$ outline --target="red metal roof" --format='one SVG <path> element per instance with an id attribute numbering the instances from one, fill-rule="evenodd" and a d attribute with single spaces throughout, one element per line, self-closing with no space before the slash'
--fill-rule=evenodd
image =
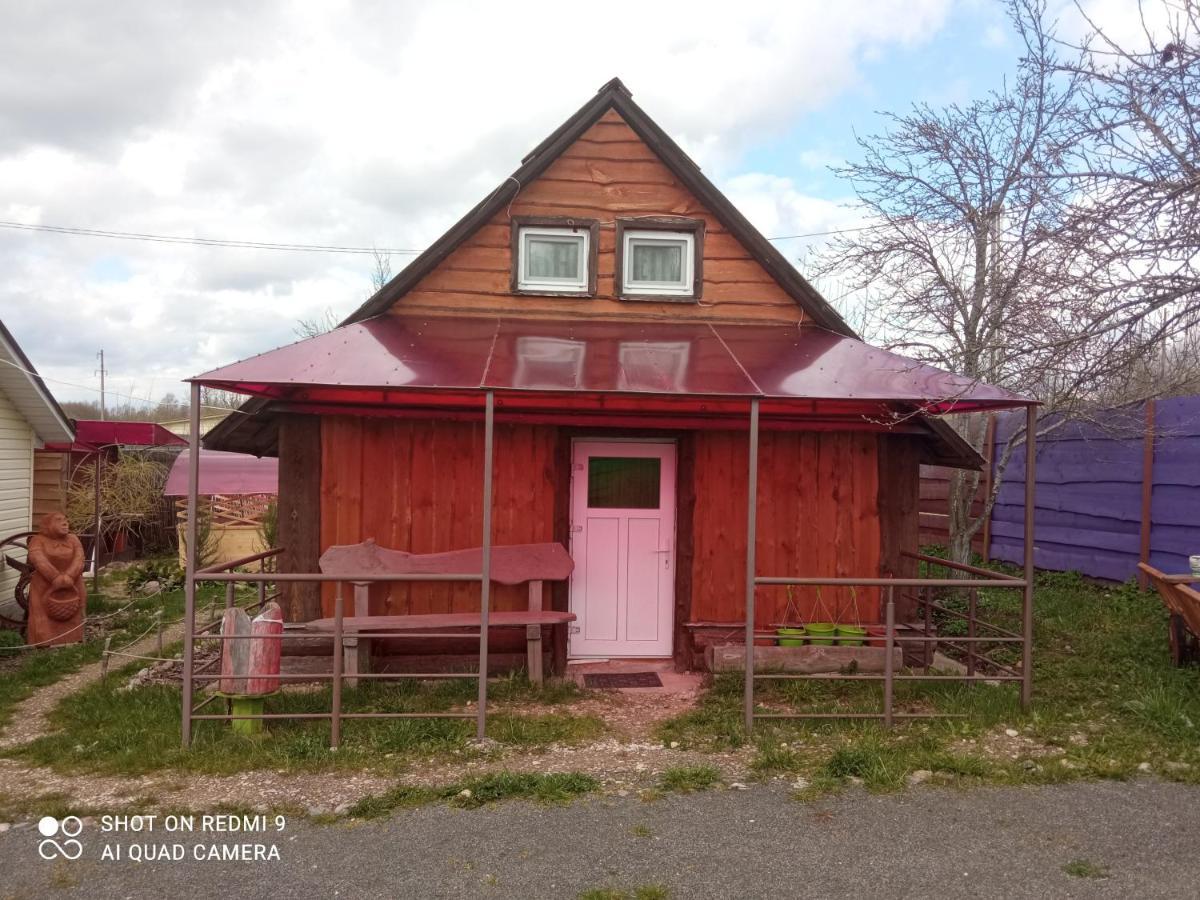
<path id="1" fill-rule="evenodd" d="M 47 444 L 47 449 L 60 450 L 71 450 L 89 452 L 105 446 L 187 446 L 187 440 L 171 432 L 158 423 L 102 420 L 76 420 L 75 425 L 75 440 L 72 444 L 61 443 Z"/>
<path id="2" fill-rule="evenodd" d="M 233 495 L 276 494 L 278 490 L 278 460 L 274 458 L 259 458 L 246 454 L 202 449 L 200 453 L 199 480 L 199 494 L 204 496 L 215 495 Z M 187 496 L 188 470 L 190 451 L 186 449 L 179 454 L 171 468 L 163 493 L 167 496 Z"/>
<path id="3" fill-rule="evenodd" d="M 1035 402 L 1004 390 L 972 381 L 817 327 L 784 325 L 730 325 L 695 322 L 546 321 L 517 318 L 423 318 L 383 315 L 208 372 L 191 379 L 202 384 L 292 403 L 315 405 L 478 407 L 480 389 L 496 390 L 498 405 L 511 409 L 678 410 L 682 407 L 707 413 L 744 411 L 746 398 L 762 397 L 764 414 L 850 414 L 876 410 L 887 404 L 911 405 L 935 413 L 1011 407 Z"/>

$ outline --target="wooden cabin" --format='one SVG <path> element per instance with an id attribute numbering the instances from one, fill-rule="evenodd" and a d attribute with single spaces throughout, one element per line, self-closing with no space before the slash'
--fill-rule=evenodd
<path id="1" fill-rule="evenodd" d="M 578 620 L 552 643 L 555 668 L 574 658 L 673 658 L 681 669 L 699 665 L 702 645 L 742 628 L 745 613 L 750 415 L 758 415 L 756 569 L 763 575 L 864 577 L 915 574 L 920 464 L 979 467 L 980 457 L 936 415 L 1021 405 L 1026 400 L 863 344 L 832 308 L 719 191 L 614 79 L 528 154 L 514 173 L 334 331 L 198 376 L 193 382 L 252 395 L 243 411 L 210 431 L 204 446 L 279 457 L 280 571 L 312 573 L 326 548 L 372 539 L 386 547 L 423 554 L 481 546 L 485 397 L 495 402 L 492 540 L 498 545 L 559 541 L 571 553 L 575 572 L 551 591 L 552 608 L 575 612 Z M 880 590 L 758 588 L 755 621 L 764 627 L 791 621 L 878 622 Z M 479 610 L 479 584 L 375 584 L 369 597 L 372 615 Z M 331 614 L 332 593 L 314 584 L 290 584 L 285 608 L 295 621 Z M 524 610 L 527 597 L 518 587 L 495 586 L 492 610 Z"/>

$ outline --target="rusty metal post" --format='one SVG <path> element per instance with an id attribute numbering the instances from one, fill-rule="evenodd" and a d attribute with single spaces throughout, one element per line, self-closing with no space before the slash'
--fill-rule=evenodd
<path id="1" fill-rule="evenodd" d="M 336 749 L 340 746 L 341 728 L 343 665 L 344 602 L 343 593 L 343 583 L 339 581 L 335 584 L 334 634 L 332 694 L 331 711 L 331 749 Z"/>
<path id="2" fill-rule="evenodd" d="M 921 590 L 924 600 L 924 637 L 930 637 L 932 632 L 932 612 L 933 590 L 932 586 L 927 586 Z M 930 674 L 933 652 L 934 648 L 932 642 L 922 642 L 922 660 L 924 664 L 924 674 Z"/>
<path id="3" fill-rule="evenodd" d="M 750 409 L 748 479 L 745 617 L 744 718 L 746 734 L 750 735 L 753 730 L 754 708 L 754 672 L 755 598 L 756 556 L 756 528 L 759 430 L 759 399 L 752 399 Z"/>
<path id="4" fill-rule="evenodd" d="M 100 677 L 101 681 L 106 680 L 108 672 L 110 660 L 110 649 L 113 637 L 110 635 L 105 638 L 101 659 L 101 666 Z"/>
<path id="5" fill-rule="evenodd" d="M 479 653 L 478 702 L 476 730 L 478 741 L 486 738 L 486 721 L 488 661 L 488 643 L 490 600 L 490 579 L 492 536 L 494 414 L 494 393 L 488 390 L 485 395 L 485 419 L 482 511 L 481 612 L 481 624 Z"/>
<path id="6" fill-rule="evenodd" d="M 1027 409 L 1026 430 L 1024 512 L 1024 578 L 1022 619 L 1023 623 L 1021 707 L 1027 712 L 1030 707 L 1032 692 L 1032 654 L 1034 559 L 1036 484 L 1036 440 L 1037 408 L 1032 404 Z"/>
<path id="7" fill-rule="evenodd" d="M 196 572 L 197 560 L 196 551 L 198 506 L 200 392 L 200 384 L 192 383 L 190 395 L 188 482 L 185 562 L 185 592 L 184 639 L 182 669 L 182 711 L 181 740 L 184 748 L 189 747 L 191 743 L 193 686 L 196 584 Z"/>
<path id="8" fill-rule="evenodd" d="M 972 639 L 967 645 L 967 673 L 969 677 L 975 675 L 975 654 L 976 644 L 974 640 L 976 636 L 976 627 L 978 592 L 976 588 L 970 588 L 968 595 L 968 637 Z"/>
<path id="9" fill-rule="evenodd" d="M 94 527 L 92 589 L 95 596 L 99 596 L 99 590 L 102 543 L 102 507 L 101 503 L 102 459 L 103 447 L 97 447 L 95 464 L 94 505 Z"/>
<path id="10" fill-rule="evenodd" d="M 886 634 L 885 639 L 884 708 L 884 726 L 891 729 L 893 722 L 894 662 L 893 657 L 895 645 L 895 620 L 894 587 L 890 586 L 887 589 L 887 597 L 885 617 Z"/>

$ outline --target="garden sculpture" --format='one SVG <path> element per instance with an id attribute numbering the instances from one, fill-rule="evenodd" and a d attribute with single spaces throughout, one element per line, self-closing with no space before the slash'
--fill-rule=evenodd
<path id="1" fill-rule="evenodd" d="M 229 699 L 233 716 L 262 716 L 265 698 L 279 689 L 283 621 L 280 607 L 275 602 L 267 602 L 252 622 L 244 611 L 235 607 L 225 610 L 222 623 L 223 641 L 219 693 Z M 235 733 L 250 735 L 263 733 L 263 721 L 259 719 L 235 719 L 231 722 Z"/>
<path id="2" fill-rule="evenodd" d="M 45 647 L 82 641 L 86 596 L 82 575 L 84 567 L 84 552 L 79 538 L 71 532 L 67 518 L 62 512 L 52 512 L 43 516 L 39 522 L 38 532 L 29 539 L 27 555 L 31 569 L 26 639 L 29 644 Z"/>

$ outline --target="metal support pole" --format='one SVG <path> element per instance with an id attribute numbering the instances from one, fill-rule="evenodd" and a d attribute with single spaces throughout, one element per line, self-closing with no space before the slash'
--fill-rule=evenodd
<path id="1" fill-rule="evenodd" d="M 968 594 L 968 637 L 972 639 L 967 648 L 967 674 L 972 677 L 975 673 L 976 646 L 974 640 L 976 636 L 976 626 L 978 595 L 977 589 L 971 587 Z"/>
<path id="2" fill-rule="evenodd" d="M 924 596 L 924 633 L 926 637 L 932 636 L 933 627 L 932 612 L 933 589 L 927 586 L 922 592 Z M 922 645 L 922 658 L 924 665 L 924 674 L 929 675 L 932 663 L 933 647 L 928 641 Z"/>
<path id="3" fill-rule="evenodd" d="M 99 590 L 102 542 L 102 497 L 101 492 L 103 447 L 97 447 L 95 464 L 94 503 L 94 525 L 92 587 L 93 595 L 99 596 Z"/>
<path id="4" fill-rule="evenodd" d="M 486 736 L 486 722 L 488 659 L 488 642 L 490 599 L 490 576 L 492 537 L 494 410 L 494 393 L 488 390 L 485 395 L 485 417 L 482 518 L 481 607 L 481 624 L 479 652 L 478 701 L 477 718 L 477 740 L 483 740 Z"/>
<path id="5" fill-rule="evenodd" d="M 196 583 L 197 556 L 196 551 L 198 504 L 200 389 L 200 385 L 192 383 L 190 395 L 189 439 L 189 452 L 185 562 L 185 598 L 182 701 L 182 745 L 185 749 L 191 745 L 193 684 Z"/>
<path id="6" fill-rule="evenodd" d="M 884 715 L 884 726 L 891 729 L 893 722 L 894 662 L 893 657 L 895 645 L 895 618 L 894 587 L 888 586 L 887 591 L 887 597 L 885 617 L 886 634 L 885 640 Z"/>
<path id="7" fill-rule="evenodd" d="M 337 749 L 340 745 L 344 656 L 343 640 L 344 632 L 344 611 L 343 582 L 337 582 L 335 587 L 334 618 L 334 645 L 331 717 L 331 749 Z"/>
<path id="8" fill-rule="evenodd" d="M 235 604 L 235 599 L 236 583 L 232 581 L 226 583 L 225 609 L 231 609 Z"/>
<path id="9" fill-rule="evenodd" d="M 754 706 L 754 671 L 755 593 L 756 559 L 756 534 L 759 422 L 759 399 L 752 399 L 750 410 L 748 480 L 746 574 L 745 625 L 744 712 L 745 729 L 748 736 L 753 732 Z"/>
<path id="10" fill-rule="evenodd" d="M 1024 554 L 1023 623 L 1022 634 L 1023 638 L 1021 704 L 1023 711 L 1029 711 L 1032 693 L 1032 642 L 1033 620 L 1034 548 L 1036 491 L 1036 440 L 1037 408 L 1031 404 L 1027 409 L 1026 429 L 1024 515 Z"/>

